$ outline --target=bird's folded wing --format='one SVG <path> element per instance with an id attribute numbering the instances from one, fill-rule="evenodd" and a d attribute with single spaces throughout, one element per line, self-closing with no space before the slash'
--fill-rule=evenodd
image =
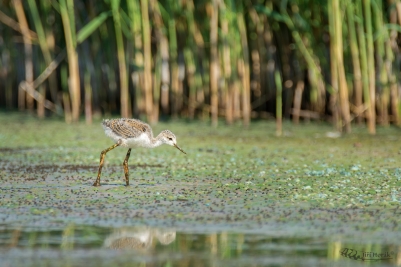
<path id="1" fill-rule="evenodd" d="M 112 125 L 111 125 L 108 127 L 112 129 L 112 131 L 124 138 L 133 138 L 137 137 L 142 133 L 141 129 L 136 127 L 136 125 L 131 125 L 134 123 L 122 120 L 115 120 L 117 121 L 113 121 Z"/>

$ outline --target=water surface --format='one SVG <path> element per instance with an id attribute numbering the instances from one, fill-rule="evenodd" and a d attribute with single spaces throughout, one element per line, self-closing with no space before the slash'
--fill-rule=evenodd
<path id="1" fill-rule="evenodd" d="M 10 226 L 2 225 L 0 232 L 0 258 L 1 266 L 119 266 L 329 266 L 356 266 L 374 262 L 374 266 L 384 266 L 399 265 L 401 260 L 401 247 L 389 244 L 381 244 L 343 243 L 339 240 L 332 240 L 325 238 L 299 238 L 281 237 L 258 234 L 250 234 L 221 232 L 204 234 L 200 233 L 180 232 L 175 229 L 147 227 L 132 227 L 112 228 L 85 226 L 71 224 L 62 229 L 18 228 L 14 229 Z M 381 257 L 371 253 L 381 254 Z"/>

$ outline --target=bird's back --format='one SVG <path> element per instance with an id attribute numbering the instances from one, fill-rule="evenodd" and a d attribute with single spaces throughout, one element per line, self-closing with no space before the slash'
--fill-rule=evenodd
<path id="1" fill-rule="evenodd" d="M 106 134 L 111 138 L 117 142 L 119 139 L 123 139 L 123 140 L 139 138 L 145 134 L 150 139 L 153 137 L 152 130 L 149 125 L 141 121 L 136 119 L 122 118 L 118 119 L 103 120 L 102 125 L 104 129 Z"/>

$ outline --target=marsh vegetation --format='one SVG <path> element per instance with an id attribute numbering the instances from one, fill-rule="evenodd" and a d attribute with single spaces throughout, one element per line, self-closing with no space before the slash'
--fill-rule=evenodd
<path id="1" fill-rule="evenodd" d="M 328 137 L 332 127 L 328 124 L 310 124 L 297 127 L 289 123 L 284 124 L 284 137 L 275 137 L 275 123 L 258 122 L 245 129 L 240 124 L 216 129 L 208 127 L 208 122 L 189 122 L 178 120 L 158 123 L 154 130 L 173 129 L 186 155 L 171 147 L 133 150 L 130 161 L 131 186 L 125 187 L 122 163 L 126 150 L 115 149 L 107 155 L 101 188 L 91 186 L 96 176 L 100 151 L 111 142 L 103 133 L 99 121 L 89 126 L 83 123 L 69 125 L 60 120 L 39 120 L 32 117 L 12 113 L 1 115 L 0 145 L 0 247 L 3 260 L 13 261 L 20 257 L 42 262 L 62 258 L 79 265 L 81 258 L 92 258 L 95 267 L 101 258 L 104 262 L 167 263 L 179 263 L 183 266 L 192 266 L 191 262 L 199 260 L 207 265 L 230 266 L 254 259 L 255 266 L 270 266 L 276 262 L 297 266 L 302 259 L 309 266 L 316 266 L 327 261 L 340 266 L 357 264 L 354 260 L 341 256 L 340 251 L 345 247 L 363 251 L 400 251 L 400 233 L 401 171 L 399 164 L 401 138 L 397 128 L 378 128 L 376 136 L 369 135 L 365 129 L 355 129 L 354 133 L 340 138 Z M 118 236 L 125 231 L 127 238 L 141 239 L 143 243 L 151 237 L 150 250 L 140 250 L 133 254 L 106 250 L 105 239 Z M 159 242 L 160 231 L 177 237 L 166 246 Z M 401 259 L 396 255 L 382 264 L 393 264 Z M 31 266 L 28 261 L 21 261 L 20 266 Z M 35 258 L 33 251 L 38 251 L 42 258 Z"/>
<path id="2" fill-rule="evenodd" d="M 302 0 L 239 0 L 221 1 L 215 0 L 185 1 L 165 0 L 102 1 L 46 0 L 16 0 L 1 2 L 0 23 L 0 79 L 0 108 L 36 111 L 39 117 L 44 117 L 46 112 L 63 116 L 67 122 L 77 121 L 84 113 L 87 122 L 91 123 L 93 117 L 119 113 L 121 117 L 136 117 L 154 123 L 167 116 L 195 119 L 209 119 L 215 127 L 221 117 L 228 125 L 240 121 L 247 127 L 253 118 L 269 119 L 275 117 L 277 121 L 277 133 L 281 134 L 281 118 L 292 119 L 295 124 L 302 120 L 318 120 L 331 122 L 338 131 L 350 132 L 353 124 L 366 124 L 368 133 L 374 134 L 378 125 L 400 124 L 400 53 L 399 44 L 400 40 L 401 2 L 397 0 L 320 1 Z"/>

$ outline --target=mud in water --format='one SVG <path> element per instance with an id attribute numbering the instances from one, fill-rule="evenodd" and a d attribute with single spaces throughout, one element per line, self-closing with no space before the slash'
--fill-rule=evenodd
<path id="1" fill-rule="evenodd" d="M 107 154 L 100 187 L 92 187 L 97 174 L 100 151 L 111 145 L 98 124 L 87 126 L 83 124 L 69 125 L 56 121 L 25 120 L 23 124 L 11 120 L 13 116 L 0 116 L 0 122 L 9 126 L 0 130 L 0 261 L 12 266 L 41 266 L 62 260 L 71 266 L 107 266 L 120 263 L 146 264 L 160 266 L 171 265 L 194 266 L 197 261 L 200 266 L 300 266 L 325 266 L 330 263 L 339 266 L 355 266 L 369 260 L 382 267 L 401 263 L 401 224 L 401 185 L 400 146 L 401 136 L 395 128 L 378 129 L 378 135 L 373 137 L 364 133 L 364 129 L 356 129 L 354 134 L 338 138 L 330 138 L 325 134 L 332 129 L 324 125 L 306 125 L 301 127 L 287 126 L 286 137 L 275 138 L 273 123 L 256 123 L 246 130 L 239 126 L 232 126 L 214 130 L 201 123 L 189 124 L 178 122 L 158 125 L 155 130 L 170 129 L 177 135 L 178 143 L 189 155 L 185 155 L 168 146 L 155 149 L 134 149 L 129 162 L 130 186 L 126 188 L 122 163 L 127 150 L 118 148 Z M 363 252 L 383 252 L 381 260 Z M 386 252 L 393 252 L 392 257 L 385 258 Z"/>

